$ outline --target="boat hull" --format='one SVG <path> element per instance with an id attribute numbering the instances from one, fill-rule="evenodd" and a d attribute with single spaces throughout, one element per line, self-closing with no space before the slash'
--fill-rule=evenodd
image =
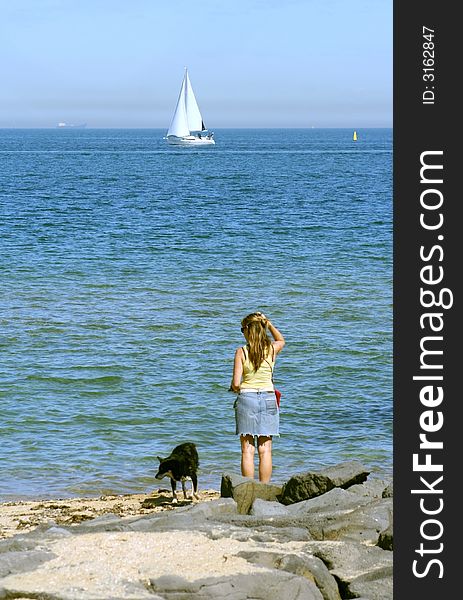
<path id="1" fill-rule="evenodd" d="M 211 138 L 207 138 L 206 136 L 200 138 L 196 136 L 188 136 L 184 137 L 168 136 L 166 139 L 168 144 L 172 145 L 181 146 L 206 146 L 215 145 L 215 141 Z"/>

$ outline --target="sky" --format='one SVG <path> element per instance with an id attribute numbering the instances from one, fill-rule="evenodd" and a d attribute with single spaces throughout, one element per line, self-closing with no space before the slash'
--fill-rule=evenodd
<path id="1" fill-rule="evenodd" d="M 88 127 L 167 128 L 172 117 L 186 65 L 206 125 L 210 128 L 243 127 L 392 127 L 392 0 L 0 0 L 0 127 L 55 127 L 59 121 L 77 124 L 86 122 Z"/>

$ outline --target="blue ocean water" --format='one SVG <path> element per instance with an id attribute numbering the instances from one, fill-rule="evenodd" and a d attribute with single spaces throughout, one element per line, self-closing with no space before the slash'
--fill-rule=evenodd
<path id="1" fill-rule="evenodd" d="M 217 130 L 215 148 L 174 148 L 164 145 L 164 130 L 49 130 L 0 130 L 0 443 L 0 499 L 147 492 L 160 486 L 154 478 L 158 455 L 166 455 L 181 441 L 195 441 L 200 455 L 199 486 L 218 489 L 223 470 L 239 471 L 239 441 L 234 434 L 233 394 L 228 392 L 235 348 L 243 343 L 239 320 L 256 309 L 265 312 L 286 337 L 287 344 L 276 363 L 276 384 L 282 392 L 281 437 L 274 440 L 274 481 L 282 482 L 294 473 L 357 458 L 376 474 L 392 473 L 392 129 L 359 130 L 357 143 L 346 129 L 266 130 Z"/>

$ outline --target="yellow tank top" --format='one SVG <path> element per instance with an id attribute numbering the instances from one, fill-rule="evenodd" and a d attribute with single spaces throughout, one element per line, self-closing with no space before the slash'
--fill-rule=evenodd
<path id="1" fill-rule="evenodd" d="M 249 358 L 249 349 L 244 345 L 242 348 L 244 356 L 242 381 L 240 387 L 242 389 L 253 389 L 274 390 L 272 378 L 275 361 L 274 362 L 275 352 L 273 346 L 269 349 L 269 353 L 266 359 L 262 363 L 258 369 L 254 371 L 254 367 Z"/>

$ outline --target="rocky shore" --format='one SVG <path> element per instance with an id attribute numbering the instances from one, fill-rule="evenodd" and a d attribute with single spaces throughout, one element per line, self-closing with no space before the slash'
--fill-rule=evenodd
<path id="1" fill-rule="evenodd" d="M 354 598 L 365 600 L 392 600 L 393 533 L 392 528 L 392 482 L 372 476 L 357 460 L 332 466 L 321 471 L 297 474 L 281 486 L 259 483 L 232 473 L 223 474 L 220 493 L 212 490 L 202 492 L 199 502 L 185 501 L 173 506 L 168 490 L 146 495 L 104 497 L 97 499 L 71 499 L 43 502 L 21 502 L 0 504 L 0 599 L 73 600 L 161 600 L 208 600 L 225 598 L 229 600 L 340 600 Z"/>

